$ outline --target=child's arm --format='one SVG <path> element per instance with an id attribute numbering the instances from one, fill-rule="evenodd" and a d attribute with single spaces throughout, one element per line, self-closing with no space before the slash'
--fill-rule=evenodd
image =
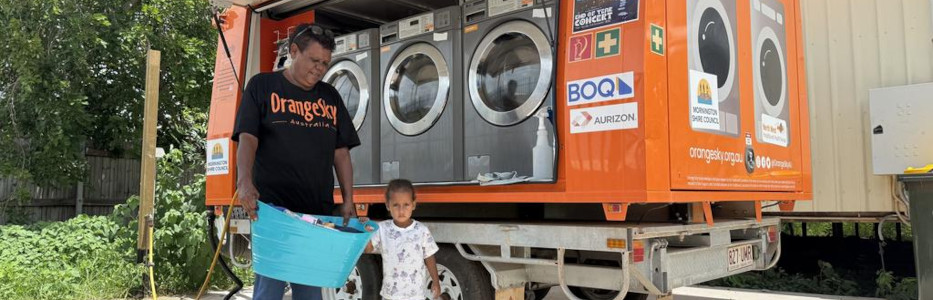
<path id="1" fill-rule="evenodd" d="M 440 299 L 441 292 L 440 287 L 439 281 L 439 277 L 436 264 L 435 256 L 432 255 L 427 258 L 424 261 L 427 268 L 431 277 L 432 281 L 431 289 L 433 294 L 433 299 Z"/>
<path id="2" fill-rule="evenodd" d="M 370 254 L 375 253 L 375 249 L 372 243 L 373 242 L 368 242 L 366 245 L 364 252 L 365 253 Z"/>
<path id="3" fill-rule="evenodd" d="M 364 250 L 364 253 L 370 254 L 377 253 L 382 253 L 381 247 L 382 249 L 381 240 L 382 238 L 380 234 L 381 232 L 377 229 L 371 236 L 370 241 L 368 241 Z M 367 225 L 366 228 L 367 231 L 373 231 L 371 227 Z"/>

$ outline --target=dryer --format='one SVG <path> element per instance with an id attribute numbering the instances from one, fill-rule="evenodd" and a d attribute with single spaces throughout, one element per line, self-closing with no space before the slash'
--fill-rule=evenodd
<path id="1" fill-rule="evenodd" d="M 750 22 L 752 35 L 753 77 L 753 87 L 754 93 L 756 134 L 758 142 L 787 147 L 790 140 L 789 131 L 790 121 L 786 51 L 785 11 L 783 3 L 778 0 L 750 0 L 751 8 Z"/>
<path id="2" fill-rule="evenodd" d="M 539 121 L 536 116 L 546 116 L 549 109 L 554 108 L 554 76 L 556 53 L 553 48 L 556 41 L 556 1 L 502 0 L 472 0 L 463 5 L 464 26 L 463 35 L 464 95 L 464 118 L 465 178 L 470 179 L 489 172 L 507 172 L 516 171 L 519 176 L 532 176 L 534 165 L 532 152 L 536 144 Z M 546 122 L 548 148 L 554 140 L 554 130 L 551 122 Z M 536 179 L 550 180 L 554 175 Z"/>
<path id="3" fill-rule="evenodd" d="M 336 88 L 343 100 L 362 144 L 350 150 L 354 173 L 354 185 L 374 184 L 379 182 L 378 166 L 379 156 L 379 90 L 378 85 L 380 81 L 379 70 L 378 29 L 371 29 L 340 36 L 335 39 L 335 48 L 333 52 L 331 66 L 322 79 Z"/>
<path id="4" fill-rule="evenodd" d="M 738 39 L 736 2 L 732 0 L 689 0 L 687 4 L 688 44 L 688 64 L 690 70 L 715 75 L 718 89 L 718 106 L 721 118 L 719 129 L 697 128 L 693 130 L 738 137 L 741 130 L 740 89 L 740 79 L 738 63 Z"/>
<path id="5" fill-rule="evenodd" d="M 381 56 L 380 63 L 382 98 L 381 104 L 384 112 L 381 116 L 381 179 L 383 183 L 396 178 L 405 178 L 417 183 L 441 183 L 462 181 L 462 129 L 460 59 L 460 6 L 453 6 L 386 24 L 380 27 Z"/>

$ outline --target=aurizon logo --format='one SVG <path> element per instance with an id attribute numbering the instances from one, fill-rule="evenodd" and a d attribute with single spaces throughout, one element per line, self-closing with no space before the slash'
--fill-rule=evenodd
<path id="1" fill-rule="evenodd" d="M 572 125 L 576 127 L 580 127 L 587 126 L 593 119 L 592 115 L 585 111 L 581 111 L 574 119 L 573 118 Z"/>
<path id="2" fill-rule="evenodd" d="M 304 118 L 304 121 L 311 122 L 317 118 L 323 118 L 333 123 L 335 127 L 337 124 L 337 106 L 327 104 L 324 100 L 319 98 L 317 101 L 298 101 L 290 99 L 282 98 L 276 93 L 272 93 L 270 97 L 271 108 L 273 113 L 289 113 Z"/>

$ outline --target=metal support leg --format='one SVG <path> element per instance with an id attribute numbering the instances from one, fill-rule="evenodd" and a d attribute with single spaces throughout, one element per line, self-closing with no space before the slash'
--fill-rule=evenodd
<path id="1" fill-rule="evenodd" d="M 557 260 L 558 272 L 558 279 L 561 289 L 570 300 L 584 300 L 575 296 L 566 283 L 564 272 L 564 264 L 565 248 L 558 248 L 558 256 Z M 613 300 L 623 300 L 628 292 L 630 285 L 629 262 L 628 251 L 622 251 L 621 253 L 623 257 L 621 268 L 623 272 L 622 285 L 618 295 Z"/>
<path id="2" fill-rule="evenodd" d="M 772 260 L 763 270 L 767 270 L 772 268 L 776 266 L 781 256 L 781 248 L 782 247 L 778 246 L 774 257 Z"/>
<path id="3" fill-rule="evenodd" d="M 634 276 L 636 280 L 637 280 L 647 289 L 650 294 L 661 295 L 665 294 L 652 282 L 638 269 L 633 267 L 630 271 Z"/>

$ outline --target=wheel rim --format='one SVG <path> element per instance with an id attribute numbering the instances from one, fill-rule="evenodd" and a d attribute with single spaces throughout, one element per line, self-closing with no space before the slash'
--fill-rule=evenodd
<path id="1" fill-rule="evenodd" d="M 342 288 L 334 290 L 334 295 L 333 299 L 340 300 L 363 300 L 362 276 L 361 276 L 358 268 L 355 266 L 348 278 L 346 285 Z"/>
<path id="2" fill-rule="evenodd" d="M 440 281 L 440 286 L 442 297 L 442 299 L 457 300 L 463 300 L 463 292 L 461 288 L 461 283 L 451 270 L 441 264 L 437 264 L 438 274 Z M 432 279 L 426 291 L 425 295 L 434 295 L 430 288 L 434 284 Z M 430 300 L 430 297 L 425 298 Z"/>

